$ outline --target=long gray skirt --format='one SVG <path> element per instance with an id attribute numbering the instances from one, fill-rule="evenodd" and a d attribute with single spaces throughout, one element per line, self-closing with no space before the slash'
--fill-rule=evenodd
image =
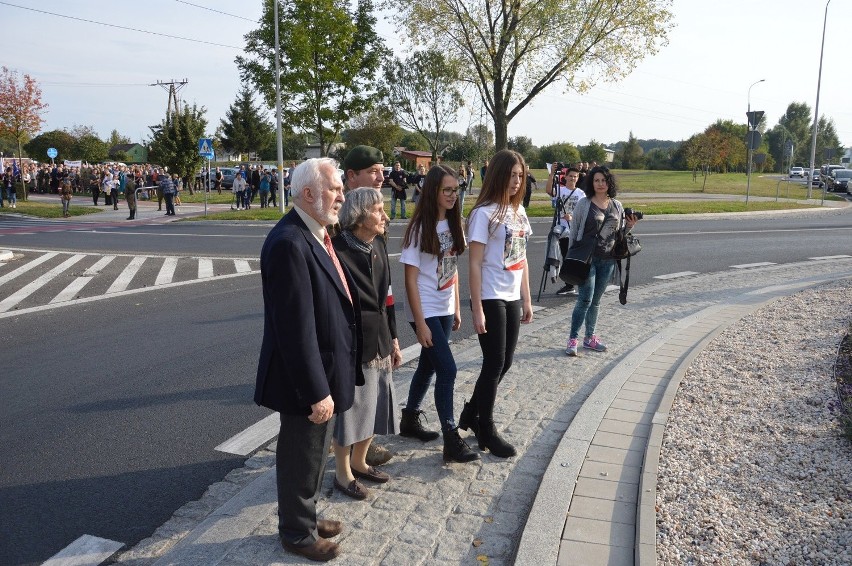
<path id="1" fill-rule="evenodd" d="M 367 439 L 376 434 L 381 435 L 398 434 L 399 417 L 393 384 L 390 357 L 376 361 L 362 365 L 365 381 L 364 386 L 355 386 L 354 404 L 349 410 L 337 415 L 334 438 L 340 446 L 348 446 Z"/>

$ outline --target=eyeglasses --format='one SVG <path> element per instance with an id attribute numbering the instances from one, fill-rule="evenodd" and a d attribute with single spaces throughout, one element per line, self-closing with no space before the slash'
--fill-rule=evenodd
<path id="1" fill-rule="evenodd" d="M 442 193 L 446 196 L 450 196 L 455 194 L 458 193 L 459 189 L 458 187 L 445 187 L 441 189 Z"/>

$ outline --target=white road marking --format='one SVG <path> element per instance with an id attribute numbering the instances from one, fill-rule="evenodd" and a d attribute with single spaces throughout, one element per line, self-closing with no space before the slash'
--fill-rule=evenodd
<path id="1" fill-rule="evenodd" d="M 278 413 L 273 413 L 217 446 L 215 448 L 216 451 L 242 456 L 246 456 L 270 441 L 279 433 L 280 427 L 280 418 Z"/>
<path id="2" fill-rule="evenodd" d="M 83 535 L 42 564 L 42 566 L 94 566 L 102 563 L 113 557 L 124 545 L 123 543 L 88 535 Z"/>
<path id="3" fill-rule="evenodd" d="M 154 285 L 157 286 L 169 283 L 171 283 L 177 266 L 178 261 L 178 257 L 166 257 L 155 281 Z"/>
<path id="4" fill-rule="evenodd" d="M 251 271 L 251 266 L 247 260 L 239 259 L 234 259 L 234 265 L 237 273 L 246 273 Z"/>
<path id="5" fill-rule="evenodd" d="M 66 260 L 62 263 L 23 287 L 0 302 L 0 312 L 5 312 L 12 308 L 49 282 L 57 276 L 84 258 L 86 254 L 76 254 Z"/>
<path id="6" fill-rule="evenodd" d="M 200 279 L 214 277 L 213 264 L 212 259 L 206 258 L 198 258 L 198 278 Z"/>
<path id="7" fill-rule="evenodd" d="M 654 276 L 655 279 L 672 279 L 694 275 L 699 274 L 696 272 L 686 271 L 684 272 L 680 272 L 663 275 Z"/>
<path id="8" fill-rule="evenodd" d="M 144 256 L 135 256 L 105 293 L 108 294 L 124 291 L 126 290 L 133 278 L 139 270 L 147 258 Z"/>
<path id="9" fill-rule="evenodd" d="M 59 254 L 59 252 L 51 252 L 43 254 L 43 255 L 0 277 L 0 286 L 22 274 L 53 258 Z"/>
<path id="10" fill-rule="evenodd" d="M 732 268 L 737 269 L 745 269 L 754 267 L 758 267 L 774 265 L 776 264 L 773 262 L 758 262 L 756 263 L 742 264 L 729 266 Z"/>
<path id="11" fill-rule="evenodd" d="M 401 256 L 401 252 L 399 253 L 391 253 L 387 255 L 390 257 L 397 257 Z"/>
<path id="12" fill-rule="evenodd" d="M 808 259 L 813 260 L 825 260 L 840 259 L 844 259 L 852 257 L 852 256 L 848 255 L 835 255 L 833 256 L 821 256 L 808 258 Z"/>
<path id="13" fill-rule="evenodd" d="M 65 302 L 71 300 L 105 267 L 116 257 L 114 256 L 104 256 L 84 272 L 82 276 L 78 277 L 67 286 L 66 288 L 50 301 L 50 303 L 56 303 Z"/>
<path id="14" fill-rule="evenodd" d="M 605 290 L 605 292 L 618 291 L 620 291 L 620 286 L 616 285 L 608 285 Z"/>
<path id="15" fill-rule="evenodd" d="M 167 288 L 177 287 L 194 284 L 201 282 L 197 279 L 183 281 L 166 284 L 158 287 L 153 285 L 148 287 L 140 288 L 117 292 L 110 295 L 106 294 L 100 294 L 95 296 L 77 299 L 59 304 L 48 304 L 14 311 L 5 313 L 0 313 L 0 319 L 19 316 L 74 305 L 88 303 L 118 297 L 160 290 Z M 214 279 L 227 279 L 244 276 L 250 274 L 233 273 L 235 274 L 221 275 Z M 250 273 L 258 273 L 256 270 Z"/>

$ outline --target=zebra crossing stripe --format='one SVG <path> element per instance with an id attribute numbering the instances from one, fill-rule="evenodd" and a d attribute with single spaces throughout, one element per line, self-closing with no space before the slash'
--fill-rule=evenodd
<path id="1" fill-rule="evenodd" d="M 164 262 L 159 272 L 154 285 L 157 286 L 172 282 L 178 262 L 178 257 L 166 257 Z"/>
<path id="2" fill-rule="evenodd" d="M 199 258 L 198 263 L 198 278 L 200 279 L 214 277 L 213 264 L 212 259 L 206 258 Z"/>
<path id="3" fill-rule="evenodd" d="M 252 270 L 250 265 L 247 260 L 239 259 L 235 259 L 234 262 L 235 269 L 237 273 L 247 273 Z"/>
<path id="4" fill-rule="evenodd" d="M 0 286 L 1 286 L 9 281 L 26 272 L 51 259 L 59 254 L 59 252 L 51 252 L 43 254 L 43 255 L 0 277 Z"/>
<path id="5" fill-rule="evenodd" d="M 139 270 L 146 259 L 146 256 L 135 256 L 106 292 L 106 294 L 109 294 L 126 290 L 134 276 Z"/>
<path id="6" fill-rule="evenodd" d="M 50 304 L 64 302 L 71 300 L 107 265 L 114 260 L 116 256 L 104 256 L 73 281 L 62 291 L 50 301 Z"/>
<path id="7" fill-rule="evenodd" d="M 12 308 L 49 282 L 85 257 L 85 254 L 76 254 L 23 287 L 0 302 L 0 312 L 6 312 Z"/>

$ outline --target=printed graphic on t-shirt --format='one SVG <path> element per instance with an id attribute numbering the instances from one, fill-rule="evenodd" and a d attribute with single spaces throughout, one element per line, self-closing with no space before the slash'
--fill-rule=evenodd
<path id="1" fill-rule="evenodd" d="M 453 286 L 457 280 L 457 255 L 454 248 L 454 244 L 451 231 L 448 230 L 438 233 L 438 237 L 440 245 L 440 252 L 437 263 L 437 270 L 438 290 L 445 290 Z"/>
<path id="2" fill-rule="evenodd" d="M 516 217 L 512 219 L 507 219 L 505 226 L 506 235 L 505 239 L 503 263 L 504 270 L 512 271 L 525 269 L 526 263 L 526 246 L 529 233 L 529 226 L 525 218 L 520 219 Z"/>

